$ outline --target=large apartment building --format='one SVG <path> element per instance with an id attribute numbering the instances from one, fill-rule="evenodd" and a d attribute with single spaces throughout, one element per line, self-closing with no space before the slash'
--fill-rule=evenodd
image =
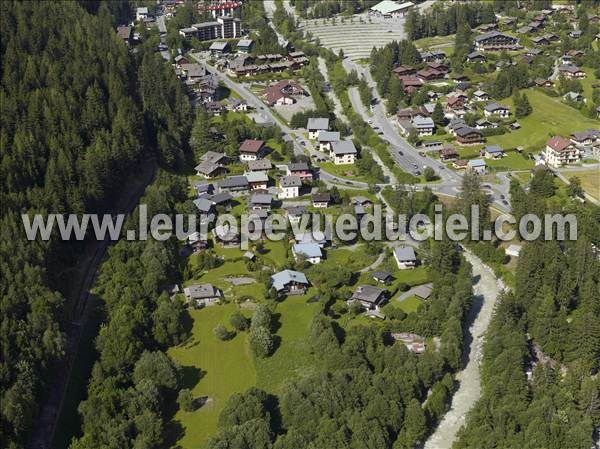
<path id="1" fill-rule="evenodd" d="M 196 38 L 202 41 L 218 39 L 229 39 L 241 37 L 241 22 L 239 18 L 235 18 L 228 16 L 217 17 L 216 21 L 193 24 L 192 27 L 180 29 L 179 32 L 184 38 Z"/>
<path id="2" fill-rule="evenodd" d="M 557 135 L 548 140 L 546 147 L 542 152 L 543 157 L 546 165 L 557 168 L 564 165 L 568 165 L 578 163 L 581 158 L 581 151 L 571 140 Z"/>

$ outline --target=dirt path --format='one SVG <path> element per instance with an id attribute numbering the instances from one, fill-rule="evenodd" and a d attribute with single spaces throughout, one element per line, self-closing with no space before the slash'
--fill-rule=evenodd
<path id="1" fill-rule="evenodd" d="M 453 396 L 450 410 L 445 415 L 437 428 L 424 445 L 424 449 L 451 449 L 458 431 L 464 423 L 466 414 L 474 405 L 481 395 L 481 382 L 479 365 L 484 334 L 491 320 L 496 300 L 503 286 L 489 267 L 483 264 L 481 260 L 465 250 L 465 257 L 473 266 L 473 286 L 474 294 L 473 305 L 467 319 L 470 324 L 465 340 L 465 348 L 463 356 L 463 363 L 464 369 L 457 374 L 456 378 L 459 383 L 458 389 Z"/>

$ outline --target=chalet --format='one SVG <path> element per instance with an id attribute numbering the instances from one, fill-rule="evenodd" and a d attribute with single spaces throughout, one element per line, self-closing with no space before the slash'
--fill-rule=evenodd
<path id="1" fill-rule="evenodd" d="M 486 119 L 478 119 L 475 123 L 475 128 L 480 130 L 481 129 L 488 129 L 497 128 L 498 124 L 494 122 L 492 122 Z"/>
<path id="2" fill-rule="evenodd" d="M 417 258 L 413 248 L 410 246 L 399 246 L 394 248 L 393 253 L 395 259 L 399 269 L 410 269 L 415 267 L 417 263 Z"/>
<path id="3" fill-rule="evenodd" d="M 489 117 L 495 115 L 505 118 L 510 115 L 510 111 L 508 107 L 499 104 L 495 102 L 487 104 L 484 108 L 484 116 Z"/>
<path id="4" fill-rule="evenodd" d="M 503 158 L 504 156 L 504 150 L 498 145 L 491 145 L 485 147 L 484 152 L 485 158 L 494 160 Z"/>
<path id="5" fill-rule="evenodd" d="M 297 243 L 292 246 L 292 252 L 295 260 L 298 261 L 301 259 L 303 259 L 312 264 L 317 264 L 321 262 L 323 255 L 322 249 L 318 244 L 312 243 Z"/>
<path id="6" fill-rule="evenodd" d="M 449 96 L 447 100 L 447 108 L 450 110 L 454 111 L 463 110 L 465 105 L 466 100 L 467 99 L 459 96 Z"/>
<path id="7" fill-rule="evenodd" d="M 570 58 L 579 58 L 584 56 L 585 54 L 583 51 L 575 49 L 571 49 L 565 54 Z"/>
<path id="8" fill-rule="evenodd" d="M 454 160 L 458 157 L 458 153 L 454 148 L 450 146 L 446 146 L 440 150 L 440 159 L 445 162 L 446 161 L 450 161 Z"/>
<path id="9" fill-rule="evenodd" d="M 564 100 L 569 101 L 577 103 L 581 102 L 585 102 L 585 98 L 582 94 L 578 92 L 571 91 L 562 96 Z"/>
<path id="10" fill-rule="evenodd" d="M 240 241 L 240 235 L 237 229 L 229 226 L 217 225 L 212 231 L 214 243 L 220 246 L 225 247 L 234 247 L 239 245 Z"/>
<path id="11" fill-rule="evenodd" d="M 556 168 L 561 166 L 574 164 L 579 162 L 581 158 L 581 152 L 572 141 L 561 136 L 557 135 L 548 140 L 545 148 L 542 153 L 546 165 Z"/>
<path id="12" fill-rule="evenodd" d="M 558 67 L 559 72 L 564 75 L 568 79 L 582 79 L 586 77 L 586 73 L 581 69 L 577 66 L 572 64 L 564 64 Z"/>
<path id="13" fill-rule="evenodd" d="M 303 273 L 291 270 L 284 270 L 271 276 L 271 287 L 274 288 L 279 295 L 301 295 L 305 293 L 309 286 L 309 283 L 306 277 Z"/>
<path id="14" fill-rule="evenodd" d="M 268 182 L 269 178 L 265 171 L 254 171 L 252 172 L 248 172 L 244 175 L 248 182 L 251 191 L 254 190 L 266 190 L 268 186 Z"/>
<path id="15" fill-rule="evenodd" d="M 187 243 L 190 248 L 195 252 L 197 252 L 208 248 L 208 243 L 207 239 L 203 239 L 201 233 L 197 232 L 194 232 L 187 236 Z"/>
<path id="16" fill-rule="evenodd" d="M 125 44 L 129 45 L 132 43 L 133 37 L 133 28 L 129 26 L 119 26 L 117 29 L 117 36 L 121 39 L 122 39 Z"/>
<path id="17" fill-rule="evenodd" d="M 231 194 L 228 192 L 221 192 L 216 194 L 215 194 L 210 197 L 209 198 L 212 202 L 214 206 L 220 206 L 228 208 L 231 206 L 231 202 L 233 198 Z"/>
<path id="18" fill-rule="evenodd" d="M 198 195 L 205 194 L 212 194 L 214 188 L 213 184 L 209 183 L 205 181 L 196 181 L 193 186 L 196 191 Z"/>
<path id="19" fill-rule="evenodd" d="M 543 36 L 548 42 L 555 42 L 560 40 L 560 37 L 557 35 L 553 33 L 548 33 Z"/>
<path id="20" fill-rule="evenodd" d="M 356 148 L 354 144 L 351 140 L 343 140 L 339 141 L 335 141 L 331 143 L 331 147 L 330 156 L 335 165 L 354 164 L 357 156 L 357 152 Z"/>
<path id="21" fill-rule="evenodd" d="M 421 58 L 422 61 L 427 62 L 441 62 L 446 58 L 446 54 L 445 53 L 441 51 L 432 50 L 430 51 L 421 52 L 420 54 Z"/>
<path id="22" fill-rule="evenodd" d="M 256 160 L 252 160 L 248 161 L 248 170 L 251 172 L 265 172 L 272 169 L 272 164 L 270 160 L 268 159 L 260 159 Z"/>
<path id="23" fill-rule="evenodd" d="M 194 303 L 198 307 L 210 306 L 218 303 L 223 296 L 222 292 L 217 288 L 210 284 L 198 284 L 194 285 L 191 285 L 183 289 L 187 300 Z"/>
<path id="24" fill-rule="evenodd" d="M 225 167 L 228 161 L 227 156 L 223 153 L 208 151 L 200 157 L 200 164 L 195 167 L 196 172 L 198 176 L 202 176 L 206 178 L 212 178 L 221 175 L 227 171 Z"/>
<path id="25" fill-rule="evenodd" d="M 398 121 L 402 120 L 406 120 L 410 121 L 411 120 L 415 117 L 419 115 L 420 115 L 420 111 L 410 108 L 405 108 L 407 109 L 402 109 L 397 112 L 396 117 Z"/>
<path id="26" fill-rule="evenodd" d="M 519 34 L 529 34 L 532 30 L 533 29 L 529 26 L 525 25 L 517 29 L 516 32 Z"/>
<path id="27" fill-rule="evenodd" d="M 482 53 L 478 51 L 470 52 L 467 56 L 467 62 L 472 63 L 480 62 L 485 62 L 486 60 L 486 56 Z"/>
<path id="28" fill-rule="evenodd" d="M 458 170 L 466 169 L 468 166 L 468 160 L 464 159 L 460 159 L 453 162 L 453 167 Z"/>
<path id="29" fill-rule="evenodd" d="M 248 111 L 248 106 L 247 101 L 236 98 L 231 98 L 229 102 L 229 107 L 232 111 L 237 112 L 244 112 Z"/>
<path id="30" fill-rule="evenodd" d="M 291 80 L 282 80 L 273 84 L 263 91 L 263 95 L 265 96 L 266 102 L 269 106 L 294 104 L 296 101 L 294 96 L 308 96 L 308 92 L 299 84 Z"/>
<path id="31" fill-rule="evenodd" d="M 379 310 L 381 306 L 385 303 L 387 296 L 387 291 L 381 288 L 368 285 L 360 285 L 348 301 L 349 305 L 357 301 L 365 310 Z"/>
<path id="32" fill-rule="evenodd" d="M 204 67 L 197 63 L 185 64 L 180 64 L 181 73 L 185 76 L 188 81 L 195 82 L 200 81 L 200 79 L 206 76 L 206 71 Z"/>
<path id="33" fill-rule="evenodd" d="M 362 196 L 357 196 L 352 198 L 352 203 L 356 205 L 360 205 L 364 207 L 365 208 L 372 208 L 374 205 L 373 201 L 370 198 Z"/>
<path id="34" fill-rule="evenodd" d="M 307 128 L 309 135 L 309 139 L 313 140 L 317 139 L 319 131 L 327 131 L 329 128 L 329 118 L 309 118 L 307 122 Z"/>
<path id="35" fill-rule="evenodd" d="M 240 161 L 245 162 L 261 159 L 263 154 L 265 150 L 264 141 L 260 140 L 246 139 L 239 148 L 239 155 Z"/>
<path id="36" fill-rule="evenodd" d="M 527 25 L 532 31 L 537 32 L 541 31 L 544 26 L 544 25 L 543 21 L 538 21 L 534 20 Z"/>
<path id="37" fill-rule="evenodd" d="M 435 109 L 436 103 L 429 102 L 419 106 L 419 111 L 423 117 L 430 117 Z"/>
<path id="38" fill-rule="evenodd" d="M 393 279 L 392 274 L 386 271 L 377 271 L 372 274 L 372 278 L 376 281 L 383 284 L 389 284 Z"/>
<path id="39" fill-rule="evenodd" d="M 214 116 L 220 116 L 224 108 L 220 103 L 212 101 L 207 101 L 209 102 L 204 103 L 204 109 L 210 114 Z"/>
<path id="40" fill-rule="evenodd" d="M 467 126 L 463 126 L 454 130 L 457 142 L 463 145 L 476 144 L 483 143 L 484 139 L 483 135 L 480 130 L 475 129 Z"/>
<path id="41" fill-rule="evenodd" d="M 473 100 L 476 101 L 488 101 L 489 99 L 489 95 L 484 91 L 477 89 L 479 90 L 474 91 L 473 94 Z"/>
<path id="42" fill-rule="evenodd" d="M 543 36 L 537 36 L 532 38 L 532 42 L 536 45 L 548 45 L 550 42 Z"/>
<path id="43" fill-rule="evenodd" d="M 479 26 L 478 29 L 479 31 L 484 32 L 488 32 L 494 30 L 498 28 L 498 24 L 496 23 L 490 23 L 488 24 L 484 24 Z"/>
<path id="44" fill-rule="evenodd" d="M 239 40 L 236 46 L 238 52 L 246 53 L 250 53 L 253 45 L 253 40 L 251 39 L 242 39 L 240 40 Z"/>
<path id="45" fill-rule="evenodd" d="M 436 80 L 443 79 L 444 77 L 444 73 L 440 71 L 431 68 L 427 68 L 425 69 L 419 70 L 416 75 L 422 82 L 428 82 Z"/>
<path id="46" fill-rule="evenodd" d="M 418 136 L 429 136 L 434 134 L 435 128 L 435 124 L 430 117 L 424 117 L 416 116 L 412 121 L 412 126 L 416 129 Z"/>
<path id="47" fill-rule="evenodd" d="M 417 71 L 417 69 L 411 66 L 400 66 L 393 69 L 393 72 L 396 76 L 401 77 L 405 76 L 416 75 Z"/>
<path id="48" fill-rule="evenodd" d="M 569 32 L 569 37 L 570 37 L 574 39 L 579 39 L 582 35 L 584 33 L 580 30 L 573 30 Z"/>
<path id="49" fill-rule="evenodd" d="M 297 198 L 300 194 L 300 189 L 302 185 L 302 181 L 300 177 L 296 176 L 282 176 L 279 181 L 279 185 L 280 189 L 279 198 L 284 199 Z"/>
<path id="50" fill-rule="evenodd" d="M 467 168 L 470 171 L 472 171 L 482 175 L 486 173 L 486 164 L 484 160 L 480 159 L 474 159 L 468 161 Z"/>
<path id="51" fill-rule="evenodd" d="M 230 176 L 219 182 L 218 187 L 219 192 L 225 192 L 229 193 L 234 196 L 244 194 L 248 192 L 249 188 L 248 180 L 245 176 L 241 175 L 234 176 Z"/>
<path id="52" fill-rule="evenodd" d="M 492 31 L 475 37 L 474 43 L 477 50 L 484 51 L 510 50 L 519 49 L 519 39 L 497 31 Z"/>
<path id="53" fill-rule="evenodd" d="M 291 163 L 286 166 L 286 174 L 289 176 L 295 176 L 300 178 L 303 182 L 307 181 L 311 181 L 313 177 L 311 170 L 306 162 L 299 162 L 297 163 Z"/>
<path id="54" fill-rule="evenodd" d="M 199 198 L 193 199 L 193 203 L 201 214 L 208 214 L 212 212 L 213 210 L 214 205 L 211 199 L 211 195 L 206 194 L 205 196 Z"/>
<path id="55" fill-rule="evenodd" d="M 574 144 L 579 145 L 591 145 L 595 142 L 600 140 L 600 131 L 592 129 L 587 130 L 573 133 L 570 135 L 570 139 Z"/>
<path id="56" fill-rule="evenodd" d="M 210 45 L 209 50 L 213 55 L 217 54 L 221 54 L 230 53 L 231 49 L 231 48 L 228 42 L 224 41 L 222 42 L 214 42 Z"/>
<path id="57" fill-rule="evenodd" d="M 413 75 L 403 76 L 399 77 L 403 85 L 403 89 L 405 93 L 412 93 L 419 89 L 423 85 L 423 81 L 417 77 Z"/>
<path id="58" fill-rule="evenodd" d="M 331 152 L 331 146 L 332 142 L 339 141 L 340 139 L 340 132 L 326 131 L 320 130 L 317 134 L 317 141 L 319 145 L 319 150 L 325 152 Z"/>
<path id="59" fill-rule="evenodd" d="M 293 206 L 286 209 L 285 209 L 287 214 L 288 220 L 291 223 L 300 223 L 301 219 L 303 215 L 307 214 L 307 208 L 304 206 Z"/>
<path id="60" fill-rule="evenodd" d="M 253 193 L 250 197 L 248 204 L 249 209 L 255 211 L 261 210 L 270 211 L 272 207 L 273 201 L 273 197 L 271 194 L 263 193 Z"/>
<path id="61" fill-rule="evenodd" d="M 449 66 L 445 64 L 440 62 L 435 61 L 433 62 L 427 62 L 426 64 L 427 68 L 446 74 L 450 72 L 450 70 Z"/>
<path id="62" fill-rule="evenodd" d="M 323 192 L 324 193 L 319 193 L 313 194 L 311 198 L 313 207 L 318 208 L 328 208 L 331 202 L 331 197 L 329 193 Z"/>
<path id="63" fill-rule="evenodd" d="M 545 88 L 553 88 L 554 84 L 552 80 L 540 78 L 536 78 L 534 81 L 534 83 L 536 87 Z"/>

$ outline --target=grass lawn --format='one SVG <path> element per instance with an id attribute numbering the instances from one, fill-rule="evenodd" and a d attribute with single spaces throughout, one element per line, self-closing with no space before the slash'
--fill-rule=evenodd
<path id="1" fill-rule="evenodd" d="M 399 270 L 393 273 L 393 275 L 395 278 L 394 284 L 404 283 L 413 286 L 419 285 L 430 281 L 429 277 L 429 273 L 425 266 L 420 266 L 414 269 L 406 270 Z"/>
<path id="2" fill-rule="evenodd" d="M 254 359 L 257 376 L 257 386 L 272 394 L 280 392 L 284 383 L 288 380 L 312 373 L 318 365 L 318 361 L 310 352 L 308 338 L 310 322 L 320 307 L 318 303 L 307 303 L 307 299 L 314 293 L 310 289 L 306 296 L 291 296 L 278 303 L 275 308 L 274 313 L 277 320 L 276 332 L 279 342 L 279 346 L 271 357 L 264 359 Z"/>
<path id="3" fill-rule="evenodd" d="M 213 328 L 220 323 L 230 328 L 229 317 L 237 308 L 234 304 L 221 305 L 198 310 L 190 310 L 194 323 L 192 340 L 169 350 L 169 355 L 183 367 L 186 374 L 186 387 L 191 389 L 195 397 L 207 396 L 213 400 L 194 412 L 178 411 L 175 417 L 184 428 L 183 438 L 177 443 L 182 447 L 189 449 L 204 448 L 206 438 L 216 433 L 218 416 L 230 395 L 235 392 L 242 392 L 256 384 L 256 373 L 246 341 L 245 334 L 238 335 L 229 341 L 221 342 L 212 333 Z"/>
<path id="4" fill-rule="evenodd" d="M 496 160 L 490 160 L 486 159 L 486 163 L 489 167 L 497 170 L 502 171 L 501 169 L 516 170 L 523 170 L 532 168 L 534 165 L 534 161 L 515 151 L 506 152 L 506 156 L 500 159 Z"/>
<path id="5" fill-rule="evenodd" d="M 582 172 L 569 173 L 567 177 L 574 176 L 578 177 L 581 181 L 582 187 L 585 192 L 597 199 L 600 199 L 600 173 L 598 169 Z M 567 175 L 567 173 L 564 174 Z"/>
<path id="6" fill-rule="evenodd" d="M 598 127 L 598 120 L 586 118 L 578 111 L 562 103 L 559 98 L 551 97 L 535 89 L 527 89 L 522 92 L 526 93 L 533 109 L 532 113 L 528 116 L 517 120 L 523 126 L 519 130 L 498 136 L 490 136 L 487 140 L 487 145 L 498 144 L 506 150 L 520 146 L 524 146 L 526 150 L 537 151 L 541 150 L 547 140 L 552 136 L 556 134 L 567 136 L 573 132 Z M 507 99 L 503 103 L 511 103 Z"/>
<path id="7" fill-rule="evenodd" d="M 392 304 L 406 313 L 411 313 L 416 312 L 418 308 L 422 302 L 422 300 L 415 296 L 411 296 L 399 302 L 394 300 L 390 303 Z"/>
<path id="8" fill-rule="evenodd" d="M 358 169 L 354 164 L 337 165 L 331 162 L 322 162 L 318 164 L 323 170 L 337 177 L 346 178 L 352 178 L 353 181 L 372 183 L 377 182 L 373 179 L 358 174 Z"/>

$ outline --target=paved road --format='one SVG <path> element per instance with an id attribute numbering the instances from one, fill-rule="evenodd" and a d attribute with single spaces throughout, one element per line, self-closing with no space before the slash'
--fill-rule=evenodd
<path id="1" fill-rule="evenodd" d="M 454 443 L 458 430 L 465 424 L 465 417 L 481 396 L 481 380 L 480 369 L 481 349 L 484 339 L 484 335 L 491 320 L 497 298 L 504 286 L 495 276 L 492 270 L 479 259 L 469 252 L 465 251 L 465 257 L 471 264 L 473 268 L 473 275 L 474 293 L 473 304 L 467 318 L 468 330 L 465 336 L 465 347 L 463 357 L 463 370 L 456 375 L 456 379 L 459 383 L 458 389 L 453 396 L 450 410 L 444 416 L 434 432 L 425 443 L 424 449 L 450 449 Z"/>
<path id="2" fill-rule="evenodd" d="M 364 108 L 357 88 L 348 89 L 351 102 L 356 111 L 361 115 L 366 122 L 370 121 L 383 132 L 382 136 L 389 144 L 389 149 L 396 162 L 406 171 L 412 173 L 418 168 L 421 172 L 426 165 L 433 168 L 441 178 L 441 182 L 436 184 L 430 184 L 429 187 L 436 192 L 451 196 L 457 196 L 462 182 L 462 175 L 450 170 L 441 162 L 426 155 L 421 156 L 416 148 L 409 144 L 400 134 L 395 124 L 388 117 L 382 99 L 377 92 L 376 85 L 368 69 L 349 59 L 344 59 L 344 66 L 347 71 L 354 70 L 363 75 L 371 88 L 376 102 L 372 109 L 372 115 Z M 489 189 L 494 206 L 503 211 L 509 211 L 509 206 L 502 203 L 502 196 L 508 199 L 508 182 L 500 185 L 490 185 Z"/>

